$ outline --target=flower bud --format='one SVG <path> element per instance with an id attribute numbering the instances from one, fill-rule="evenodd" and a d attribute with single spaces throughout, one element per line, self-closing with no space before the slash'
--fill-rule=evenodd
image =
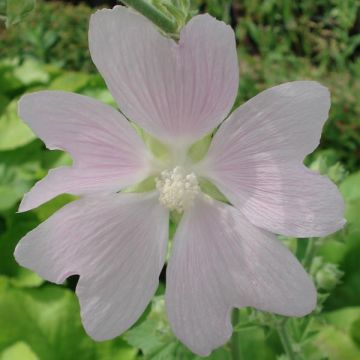
<path id="1" fill-rule="evenodd" d="M 343 272 L 342 271 L 338 269 L 337 265 L 329 263 L 327 263 L 323 265 L 323 267 L 316 273 L 315 278 L 316 282 L 319 288 L 327 291 L 331 291 L 340 281 L 341 277 L 343 276 Z"/>

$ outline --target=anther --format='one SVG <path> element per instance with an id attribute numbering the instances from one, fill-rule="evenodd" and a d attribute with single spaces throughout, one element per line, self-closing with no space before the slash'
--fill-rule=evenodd
<path id="1" fill-rule="evenodd" d="M 159 199 L 160 203 L 172 211 L 182 212 L 191 206 L 196 196 L 200 191 L 200 189 L 196 175 L 192 172 L 187 174 L 181 167 L 178 166 L 171 170 L 164 170 L 156 180 L 156 187 L 160 194 Z"/>

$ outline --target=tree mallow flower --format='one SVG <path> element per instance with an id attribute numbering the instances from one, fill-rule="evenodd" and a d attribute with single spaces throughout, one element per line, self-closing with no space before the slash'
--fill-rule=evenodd
<path id="1" fill-rule="evenodd" d="M 26 194 L 20 206 L 20 211 L 30 210 L 62 193 L 76 194 L 81 198 L 65 206 L 22 239 L 15 251 L 16 261 L 52 282 L 61 283 L 71 274 L 81 275 L 76 290 L 81 306 L 82 321 L 88 334 L 96 340 L 110 339 L 127 330 L 140 316 L 157 289 L 159 276 L 165 261 L 168 238 L 169 211 L 183 213 L 175 235 L 167 272 L 166 302 L 168 318 L 175 335 L 195 353 L 205 355 L 228 340 L 232 332 L 230 312 L 233 307 L 249 306 L 287 316 L 303 316 L 315 309 L 316 291 L 311 280 L 295 257 L 276 237 L 274 233 L 297 237 L 324 236 L 343 227 L 343 202 L 335 185 L 328 179 L 307 169 L 301 161 L 316 148 L 330 107 L 329 90 L 314 81 L 296 81 L 273 87 L 259 94 L 233 112 L 215 134 L 206 156 L 196 163 L 187 156 L 190 145 L 218 126 L 230 111 L 236 96 L 238 84 L 238 66 L 234 34 L 230 27 L 208 15 L 194 16 L 182 30 L 179 43 L 160 34 L 146 18 L 118 5 L 112 10 L 100 10 L 91 17 L 89 35 L 91 56 L 124 115 L 168 147 L 171 155 L 165 160 L 156 159 L 146 147 L 128 120 L 113 108 L 85 96 L 58 91 L 44 91 L 24 96 L 19 102 L 19 114 L 50 149 L 63 149 L 73 157 L 73 166 L 53 169 Z M 227 198 L 231 204 L 220 202 L 202 193 L 199 183 L 203 178 L 212 182 Z M 130 193 L 119 191 L 151 176 L 156 178 L 153 192 Z"/>

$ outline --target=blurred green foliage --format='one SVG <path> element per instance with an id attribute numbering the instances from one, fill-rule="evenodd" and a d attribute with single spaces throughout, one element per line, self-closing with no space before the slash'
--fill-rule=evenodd
<path id="1" fill-rule="evenodd" d="M 122 337 L 103 343 L 95 343 L 84 332 L 80 323 L 78 303 L 73 292 L 72 279 L 61 287 L 46 283 L 35 274 L 17 265 L 12 255 L 18 240 L 72 198 L 63 195 L 28 213 L 16 214 L 17 205 L 24 193 L 51 168 L 70 163 L 70 157 L 59 151 L 47 151 L 42 143 L 16 115 L 16 102 L 22 94 L 43 89 L 67 90 L 91 96 L 112 105 L 116 105 L 91 61 L 87 46 L 87 32 L 89 17 L 94 10 L 84 5 L 75 6 L 58 2 L 37 1 L 36 10 L 20 22 L 7 29 L 0 27 L 0 325 L 0 360 L 104 359 L 127 360 L 143 358 L 150 359 L 197 359 L 171 335 L 163 309 L 163 284 L 145 314 L 133 328 Z M 302 261 L 316 281 L 319 292 L 319 306 L 314 315 L 301 319 L 290 319 L 287 326 L 298 347 L 299 359 L 314 360 L 355 360 L 360 358 L 360 232 L 360 84 L 358 80 L 360 73 L 359 47 L 360 3 L 355 0 L 304 0 L 300 1 L 250 0 L 235 1 L 221 0 L 194 0 L 192 4 L 192 11 L 206 11 L 234 26 L 237 36 L 241 78 L 236 107 L 262 90 L 279 83 L 299 79 L 317 80 L 329 87 L 332 95 L 332 104 L 329 119 L 325 126 L 320 146 L 305 162 L 313 169 L 327 175 L 338 184 L 345 200 L 347 225 L 342 231 L 315 242 L 316 257 L 310 263 L 306 260 L 309 242 L 295 239 L 283 239 Z M 245 359 L 259 360 L 284 359 L 280 341 L 273 326 L 273 318 L 268 314 L 243 309 L 240 313 L 240 323 L 236 327 L 241 339 L 241 350 Z M 216 360 L 230 359 L 229 347 L 225 347 L 213 353 L 209 359 Z"/>
<path id="2" fill-rule="evenodd" d="M 35 6 L 36 0 L 0 0 L 0 21 L 3 21 L 7 27 L 18 23 L 32 12 Z"/>
<path id="3" fill-rule="evenodd" d="M 338 157 L 349 169 L 354 170 L 360 165 L 360 120 L 357 115 L 360 111 L 360 82 L 356 81 L 360 74 L 360 3 L 356 0 L 304 0 L 297 2 L 286 0 L 277 1 L 273 0 L 249 0 L 241 1 L 215 0 L 203 1 L 192 1 L 192 11 L 207 11 L 213 15 L 230 23 L 235 27 L 239 49 L 241 77 L 239 96 L 236 104 L 243 102 L 267 87 L 286 81 L 301 79 L 311 79 L 320 81 L 330 88 L 332 95 L 332 109 L 321 146 L 326 147 L 337 147 Z M 0 58 L 17 58 L 22 62 L 30 58 L 57 65 L 62 68 L 75 71 L 97 72 L 91 61 L 87 45 L 87 32 L 89 17 L 93 10 L 84 5 L 64 5 L 60 2 L 50 2 L 38 1 L 36 11 L 19 24 L 5 31 L 0 29 Z"/>
<path id="4" fill-rule="evenodd" d="M 93 10 L 87 6 L 82 4 L 76 6 L 68 5 L 64 6 L 64 3 L 58 2 L 53 2 L 47 3 L 42 0 L 38 0 L 36 4 L 36 9 L 26 18 L 20 23 L 6 30 L 0 28 L 0 58 L 18 57 L 21 61 L 27 58 L 34 58 L 46 63 L 55 63 L 60 66 L 70 69 L 77 70 L 90 71 L 94 72 L 95 68 L 90 60 L 87 43 L 87 34 L 89 18 Z"/>

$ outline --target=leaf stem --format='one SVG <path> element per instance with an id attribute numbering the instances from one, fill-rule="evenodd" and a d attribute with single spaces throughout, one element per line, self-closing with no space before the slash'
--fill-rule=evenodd
<path id="1" fill-rule="evenodd" d="M 290 360 L 297 360 L 297 356 L 294 350 L 292 345 L 291 340 L 287 332 L 286 325 L 288 319 L 280 319 L 282 320 L 275 319 L 275 323 L 277 332 L 279 336 L 283 347 L 285 352 Z"/>
<path id="2" fill-rule="evenodd" d="M 155 7 L 145 0 L 120 0 L 125 4 L 130 7 L 134 9 L 146 17 L 166 33 L 171 34 L 175 34 L 177 30 L 177 26 L 175 22 L 156 9 Z"/>
<path id="3" fill-rule="evenodd" d="M 309 238 L 308 243 L 306 249 L 305 255 L 303 260 L 303 264 L 304 268 L 308 269 L 309 268 L 311 264 L 317 249 L 316 243 L 315 242 L 315 238 Z"/>
<path id="4" fill-rule="evenodd" d="M 240 347 L 239 331 L 233 331 L 230 344 L 231 350 L 231 356 L 232 360 L 239 360 L 243 359 Z M 238 309 L 234 308 L 232 314 L 232 323 L 235 329 L 238 324 L 240 319 L 240 313 Z"/>

